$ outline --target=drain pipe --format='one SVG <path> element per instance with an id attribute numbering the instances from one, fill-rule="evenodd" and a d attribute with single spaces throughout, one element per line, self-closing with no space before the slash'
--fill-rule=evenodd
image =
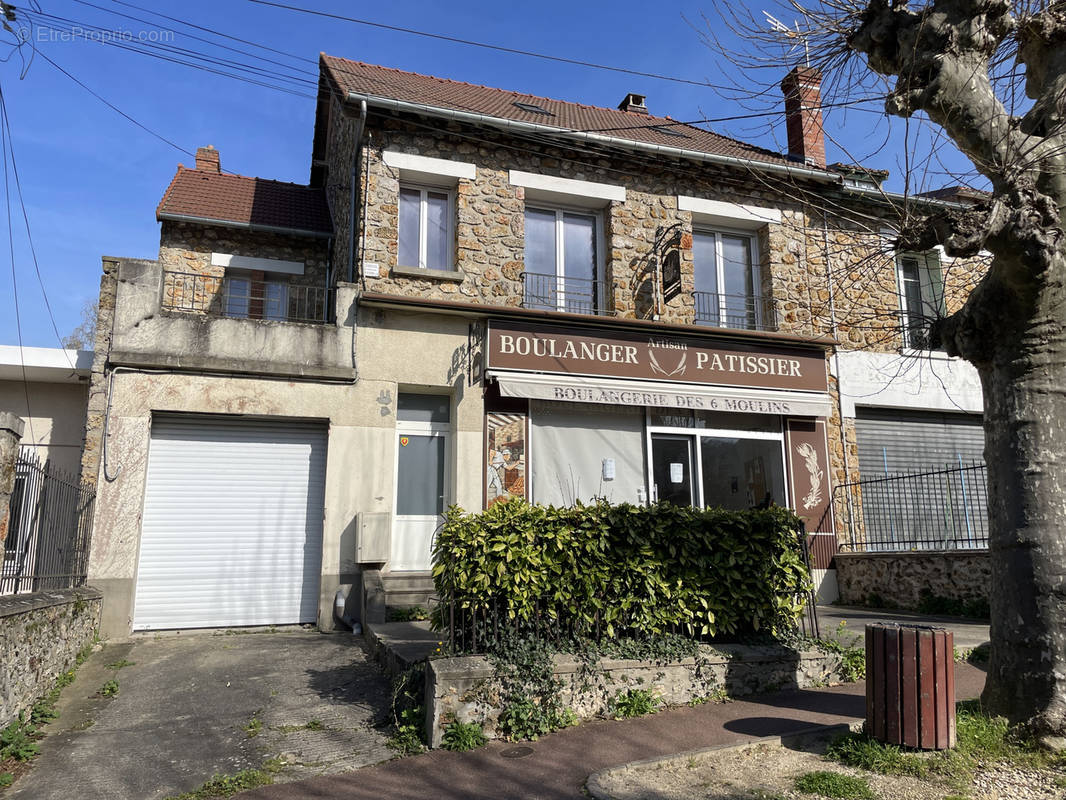
<path id="1" fill-rule="evenodd" d="M 356 213 L 359 182 L 359 165 L 362 152 L 362 142 L 367 114 L 367 103 L 365 99 L 360 101 L 360 110 L 356 125 L 355 142 L 355 150 L 351 166 L 350 177 L 350 184 L 348 262 L 347 280 L 354 283 L 355 273 L 355 245 L 357 213 Z"/>

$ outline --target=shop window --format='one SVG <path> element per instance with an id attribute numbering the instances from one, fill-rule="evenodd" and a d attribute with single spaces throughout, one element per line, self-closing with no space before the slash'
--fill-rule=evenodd
<path id="1" fill-rule="evenodd" d="M 525 214 L 525 242 L 524 307 L 584 314 L 602 314 L 606 306 L 606 286 L 602 273 L 600 240 L 602 228 L 600 214 L 583 211 L 527 207 Z"/>
<path id="2" fill-rule="evenodd" d="M 452 220 L 453 194 L 446 189 L 401 184 L 399 200 L 399 223 L 398 266 L 443 271 L 453 271 L 453 229 Z"/>
<path id="3" fill-rule="evenodd" d="M 693 250 L 695 274 L 695 323 L 701 325 L 753 330 L 767 330 L 773 328 L 773 316 L 767 304 L 768 300 L 760 295 L 761 284 L 756 236 L 747 233 L 705 229 L 695 229 L 693 235 Z"/>
<path id="4" fill-rule="evenodd" d="M 898 256 L 897 261 L 901 316 L 904 346 L 911 349 L 930 350 L 930 328 L 933 321 L 944 316 L 945 307 L 942 270 L 936 253 L 922 254 L 903 253 Z"/>

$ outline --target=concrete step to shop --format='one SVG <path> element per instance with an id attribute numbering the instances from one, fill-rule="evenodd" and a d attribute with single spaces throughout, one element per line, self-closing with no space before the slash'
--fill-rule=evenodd
<path id="1" fill-rule="evenodd" d="M 382 575 L 381 579 L 387 608 L 409 608 L 415 606 L 429 607 L 431 599 L 435 598 L 435 592 L 432 575 L 427 573 L 402 573 L 390 575 Z"/>

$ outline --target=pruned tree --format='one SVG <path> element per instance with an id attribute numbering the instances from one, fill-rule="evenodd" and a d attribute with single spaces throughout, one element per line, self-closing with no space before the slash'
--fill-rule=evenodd
<path id="1" fill-rule="evenodd" d="M 860 92 L 879 85 L 885 113 L 936 127 L 966 156 L 987 187 L 987 198 L 970 207 L 933 210 L 918 203 L 901 208 L 899 248 L 920 251 L 940 245 L 948 256 L 963 257 L 990 252 L 991 265 L 958 310 L 933 324 L 932 336 L 945 350 L 976 365 L 983 386 L 990 517 L 992 652 L 983 700 L 987 708 L 1044 735 L 1066 735 L 1066 234 L 1066 2 L 1029 0 L 866 0 L 790 1 L 776 11 L 783 20 L 799 19 L 795 31 L 719 1 L 716 15 L 746 44 L 729 49 L 715 33 L 704 33 L 709 45 L 742 69 L 777 65 L 778 76 L 783 57 L 807 58 L 836 90 L 828 102 L 846 106 Z"/>

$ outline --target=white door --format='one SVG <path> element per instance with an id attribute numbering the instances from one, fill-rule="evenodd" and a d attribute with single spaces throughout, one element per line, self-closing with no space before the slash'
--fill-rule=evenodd
<path id="1" fill-rule="evenodd" d="M 299 623 L 314 621 L 317 616 L 321 563 L 327 433 L 323 426 L 304 423 L 224 418 L 163 417 L 153 423 L 145 494 L 133 628 L 139 630 Z"/>
<path id="2" fill-rule="evenodd" d="M 389 570 L 394 571 L 427 571 L 431 569 L 433 542 L 447 504 L 448 486 L 450 397 L 443 395 L 401 394 L 398 399 L 396 440 L 397 451 L 395 493 L 395 512 Z"/>

